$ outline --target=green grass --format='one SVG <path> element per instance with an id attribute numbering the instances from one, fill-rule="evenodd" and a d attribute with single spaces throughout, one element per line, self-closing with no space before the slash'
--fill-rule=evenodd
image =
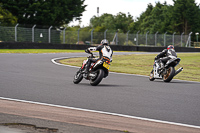
<path id="1" fill-rule="evenodd" d="M 135 54 L 131 55 L 114 55 L 113 57 L 113 61 L 111 64 L 110 71 L 114 72 L 127 73 L 133 74 L 146 75 L 148 76 L 153 66 L 155 54 L 142 54 L 144 55 L 138 54 Z M 181 53 L 177 56 L 181 58 L 181 62 L 180 63 L 176 68 L 177 70 L 179 67 L 183 67 L 185 69 L 174 78 L 177 79 L 192 81 L 196 81 L 200 82 L 200 53 Z M 77 58 L 61 60 L 60 63 L 76 66 L 81 66 L 82 63 L 84 59 L 86 59 L 86 57 L 84 58 Z"/>
<path id="2" fill-rule="evenodd" d="M 75 50 L 61 49 L 0 49 L 0 53 L 71 53 L 80 52 L 84 52 L 84 50 Z"/>

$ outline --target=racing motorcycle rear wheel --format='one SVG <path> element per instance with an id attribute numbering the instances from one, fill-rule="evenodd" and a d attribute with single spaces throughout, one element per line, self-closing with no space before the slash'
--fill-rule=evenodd
<path id="1" fill-rule="evenodd" d="M 74 81 L 73 79 L 74 84 L 79 84 L 77 83 L 81 82 L 82 78 L 83 80 L 83 75 L 80 70 L 78 71 L 77 71 L 74 77 Z"/>
<path id="2" fill-rule="evenodd" d="M 174 67 L 169 67 L 166 72 L 163 76 L 163 81 L 165 82 L 169 82 L 173 79 L 175 72 L 175 71 Z"/>
<path id="3" fill-rule="evenodd" d="M 90 79 L 90 84 L 93 86 L 95 86 L 99 84 L 103 78 L 104 76 L 104 71 L 101 69 L 99 69 L 94 73 L 96 76 Z"/>

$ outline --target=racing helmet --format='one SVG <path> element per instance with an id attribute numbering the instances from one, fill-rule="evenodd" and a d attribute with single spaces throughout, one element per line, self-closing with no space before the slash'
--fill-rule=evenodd
<path id="1" fill-rule="evenodd" d="M 109 43 L 107 39 L 103 39 L 101 42 L 101 45 L 108 45 Z"/>
<path id="2" fill-rule="evenodd" d="M 169 50 L 170 49 L 174 49 L 174 46 L 173 45 L 170 45 L 166 48 Z"/>

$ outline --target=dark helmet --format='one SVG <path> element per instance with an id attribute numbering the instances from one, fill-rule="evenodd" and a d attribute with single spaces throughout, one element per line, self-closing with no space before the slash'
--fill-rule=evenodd
<path id="1" fill-rule="evenodd" d="M 108 45 L 109 43 L 107 39 L 103 39 L 101 42 L 102 45 Z"/>
<path id="2" fill-rule="evenodd" d="M 170 49 L 174 49 L 174 46 L 173 45 L 170 45 L 166 48 L 169 50 Z"/>

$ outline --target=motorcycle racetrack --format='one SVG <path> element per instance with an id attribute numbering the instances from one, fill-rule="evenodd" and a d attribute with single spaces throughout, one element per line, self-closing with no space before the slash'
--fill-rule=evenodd
<path id="1" fill-rule="evenodd" d="M 87 53 L 58 53 L 56 54 L 0 54 L 0 97 L 3 98 L 17 99 L 55 105 L 71 107 L 93 111 L 97 111 L 105 113 L 138 118 L 150 120 L 180 124 L 197 128 L 200 128 L 200 82 L 195 82 L 179 80 L 173 80 L 169 83 L 166 83 L 161 80 L 149 81 L 148 77 L 144 76 L 129 74 L 113 73 L 111 72 L 107 78 L 102 80 L 102 82 L 97 86 L 91 86 L 88 81 L 84 79 L 78 84 L 73 84 L 73 79 L 75 72 L 79 69 L 76 67 L 72 67 L 56 64 L 50 60 L 58 58 L 86 57 Z M 120 54 L 131 54 L 129 53 L 117 53 Z"/>

